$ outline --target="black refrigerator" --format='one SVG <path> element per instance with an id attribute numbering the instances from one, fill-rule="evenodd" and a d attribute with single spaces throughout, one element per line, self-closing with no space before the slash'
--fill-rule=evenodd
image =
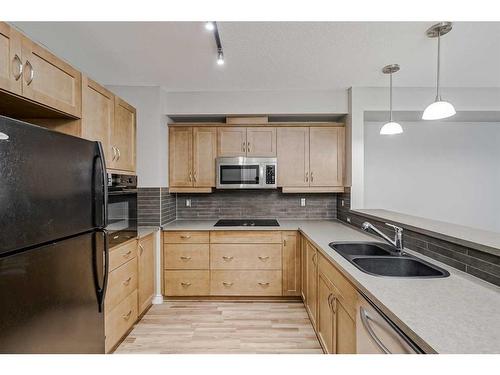
<path id="1" fill-rule="evenodd" d="M 0 353 L 104 353 L 104 321 L 103 304 L 107 281 L 108 255 L 108 241 L 105 229 L 107 220 L 107 183 L 105 162 L 101 144 L 56 132 L 5 117 L 0 116 Z"/>

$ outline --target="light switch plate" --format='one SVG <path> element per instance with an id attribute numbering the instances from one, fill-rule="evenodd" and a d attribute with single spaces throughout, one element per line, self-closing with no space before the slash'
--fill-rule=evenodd
<path id="1" fill-rule="evenodd" d="M 342 198 L 341 202 L 341 206 L 344 207 L 344 201 Z"/>
<path id="2" fill-rule="evenodd" d="M 300 205 L 301 207 L 305 207 L 306 205 L 306 200 L 305 198 L 301 198 L 300 201 Z"/>
<path id="3" fill-rule="evenodd" d="M 185 204 L 186 202 L 186 207 L 191 207 L 191 199 L 186 199 Z"/>

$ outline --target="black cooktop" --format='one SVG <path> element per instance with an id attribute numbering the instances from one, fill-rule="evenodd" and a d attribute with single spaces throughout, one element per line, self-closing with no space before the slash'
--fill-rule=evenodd
<path id="1" fill-rule="evenodd" d="M 278 220 L 274 219 L 222 219 L 218 220 L 214 226 L 221 227 L 246 226 L 252 227 L 255 226 L 279 226 Z"/>

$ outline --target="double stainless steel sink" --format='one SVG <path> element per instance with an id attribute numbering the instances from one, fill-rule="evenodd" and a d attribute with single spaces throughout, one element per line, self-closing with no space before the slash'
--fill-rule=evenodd
<path id="1" fill-rule="evenodd" d="M 333 242 L 328 245 L 347 260 L 363 272 L 374 275 L 381 276 L 411 278 L 441 278 L 449 276 L 449 272 L 437 266 L 418 258 L 403 252 L 401 253 L 396 249 L 390 245 L 376 242 Z"/>

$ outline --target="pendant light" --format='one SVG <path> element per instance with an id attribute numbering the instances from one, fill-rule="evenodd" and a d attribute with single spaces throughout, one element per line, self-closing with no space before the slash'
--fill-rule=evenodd
<path id="1" fill-rule="evenodd" d="M 400 70 L 400 66 L 397 64 L 386 65 L 382 70 L 382 73 L 390 75 L 390 111 L 389 122 L 385 123 L 382 127 L 380 131 L 380 135 L 390 135 L 399 134 L 403 132 L 402 126 L 398 123 L 393 121 L 392 114 L 392 75 Z"/>
<path id="2" fill-rule="evenodd" d="M 442 22 L 432 26 L 426 31 L 426 35 L 430 38 L 437 38 L 438 42 L 437 65 L 437 72 L 436 95 L 435 101 L 426 108 L 422 116 L 422 120 L 437 120 L 450 117 L 456 114 L 455 108 L 451 103 L 442 100 L 440 93 L 440 43 L 441 37 L 451 31 L 452 27 L 452 22 Z"/>

